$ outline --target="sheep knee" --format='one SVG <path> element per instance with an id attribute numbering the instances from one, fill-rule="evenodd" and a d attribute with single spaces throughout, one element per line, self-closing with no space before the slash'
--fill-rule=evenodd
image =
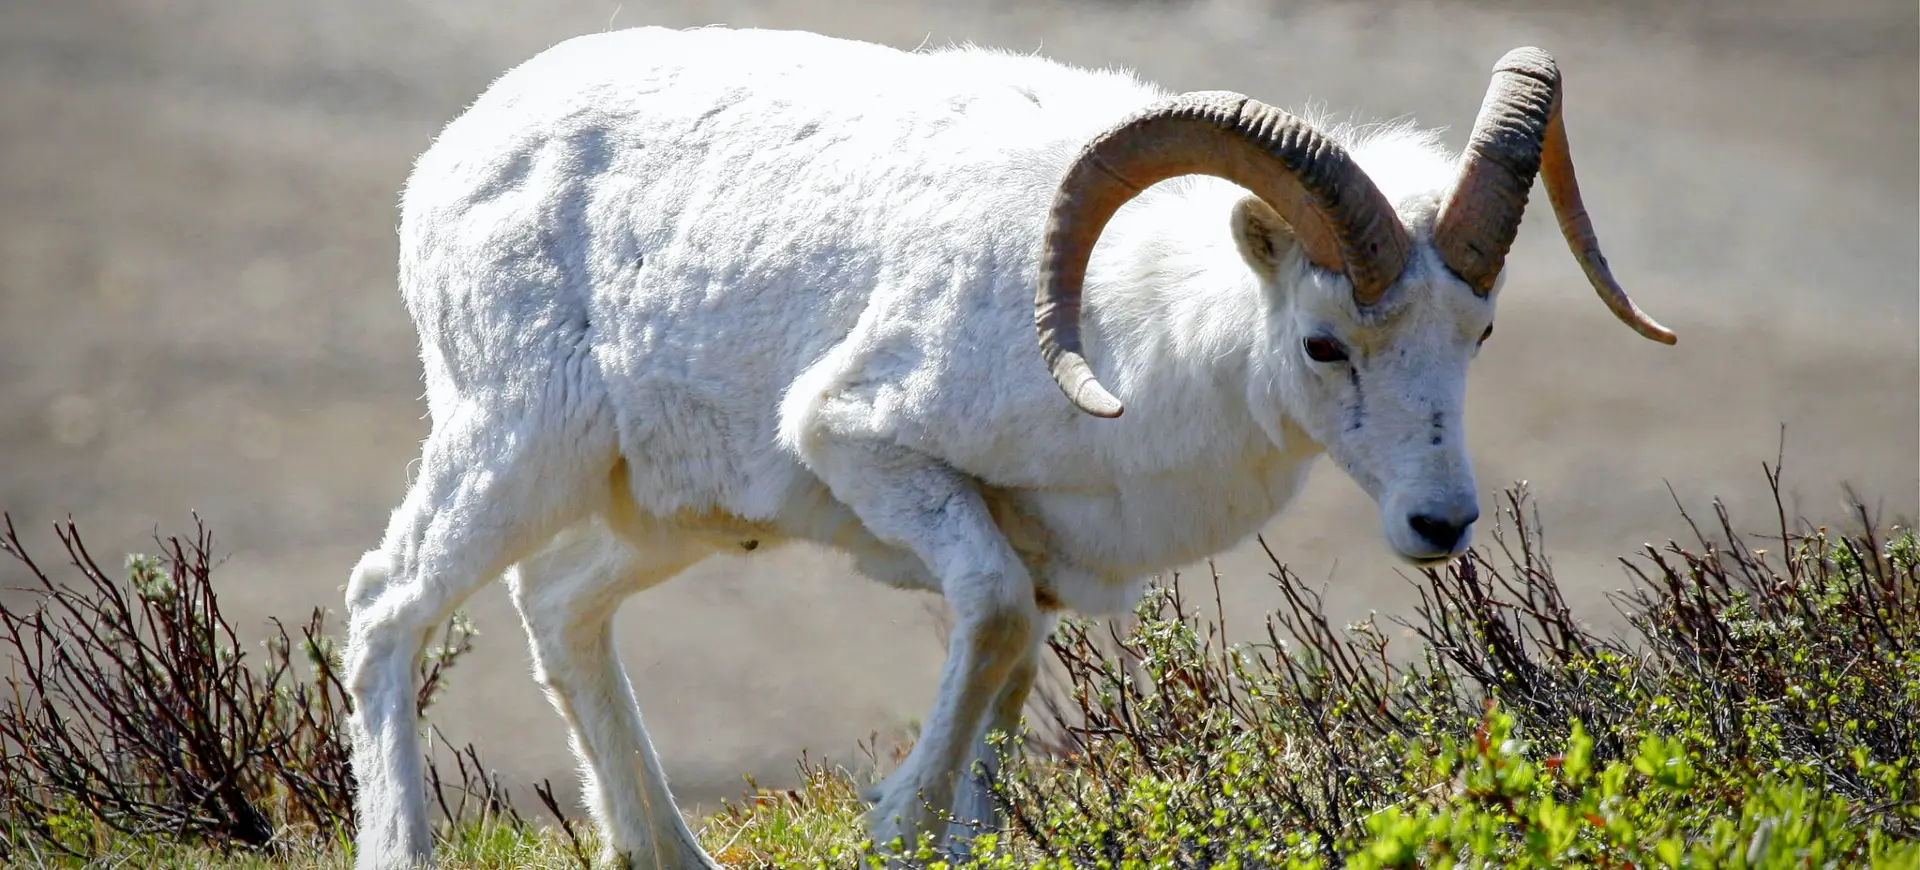
<path id="1" fill-rule="evenodd" d="M 994 597 L 974 599 L 974 605 L 964 610 L 956 608 L 958 620 L 957 630 L 964 632 L 971 645 L 977 650 L 992 650 L 997 660 L 1003 653 L 1010 661 L 1024 652 L 1041 615 L 1029 596 L 1024 601 L 1017 597 Z"/>
<path id="2" fill-rule="evenodd" d="M 975 648 L 1023 650 L 1041 617 L 1031 577 L 1024 564 L 1002 541 L 991 541 L 996 556 L 987 565 L 946 578 L 942 592 L 954 610 L 958 630 L 964 631 Z"/>

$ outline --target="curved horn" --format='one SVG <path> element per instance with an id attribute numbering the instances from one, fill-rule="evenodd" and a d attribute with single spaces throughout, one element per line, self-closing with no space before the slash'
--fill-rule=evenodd
<path id="1" fill-rule="evenodd" d="M 1080 352 L 1079 311 L 1086 264 L 1101 231 L 1122 205 L 1155 183 L 1183 174 L 1207 174 L 1233 181 L 1262 198 L 1290 224 L 1311 263 L 1349 276 L 1358 304 L 1374 304 L 1405 268 L 1411 243 L 1391 205 L 1341 147 L 1301 119 L 1235 92 L 1189 92 L 1156 104 L 1092 139 L 1069 167 L 1057 191 L 1046 232 L 1036 298 L 1036 320 L 1040 348 L 1054 379 L 1078 409 L 1099 417 L 1117 417 L 1123 406 L 1098 382 Z"/>
<path id="2" fill-rule="evenodd" d="M 1613 277 L 1582 202 L 1561 114 L 1561 81 L 1555 60 L 1538 48 L 1524 47 L 1509 52 L 1498 61 L 1462 161 L 1459 180 L 1437 214 L 1433 235 L 1435 247 L 1446 265 L 1483 297 L 1490 291 L 1513 241 L 1536 173 L 1541 177 L 1565 239 L 1600 298 L 1619 319 L 1647 338 L 1674 345 L 1676 336 L 1639 309 Z"/>

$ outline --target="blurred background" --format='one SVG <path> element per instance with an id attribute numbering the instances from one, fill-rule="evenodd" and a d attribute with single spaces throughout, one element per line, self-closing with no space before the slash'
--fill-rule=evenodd
<path id="1" fill-rule="evenodd" d="M 1920 143 L 1920 14 L 1911 0 L 1334 2 L 1229 0 L 1191 2 L 692 0 L 7 0 L 0 4 L 0 502 L 46 562 L 59 554 L 50 524 L 71 513 L 107 563 L 205 517 L 227 562 L 217 573 L 226 605 L 245 630 L 339 603 L 350 565 L 378 539 L 426 430 L 414 336 L 394 287 L 396 198 L 414 156 L 499 73 L 555 42 L 579 33 L 647 24 L 804 28 L 903 47 L 973 41 L 1091 66 L 1127 65 L 1174 89 L 1233 88 L 1286 107 L 1321 105 L 1359 121 L 1411 116 L 1461 148 L 1496 58 L 1517 44 L 1540 44 L 1561 61 L 1571 142 L 1589 207 L 1616 273 L 1640 303 L 1682 337 L 1672 349 L 1643 340 L 1613 320 L 1587 287 L 1540 195 L 1510 259 L 1500 327 L 1474 369 L 1468 422 L 1483 491 L 1526 478 L 1537 496 L 1556 567 L 1592 620 L 1614 617 L 1602 594 L 1628 582 L 1616 558 L 1682 530 L 1669 490 L 1703 513 L 1716 495 L 1757 530 L 1772 516 L 1762 473 L 1785 431 L 1789 509 L 1818 522 L 1841 522 L 1850 483 L 1885 523 L 1920 516 Z M 619 618 L 625 658 L 678 792 L 690 804 L 738 793 L 742 773 L 783 784 L 799 751 L 856 763 L 855 740 L 922 716 L 942 657 L 932 598 L 876 587 L 832 554 L 792 549 L 717 560 L 631 601 Z M 549 776 L 575 793 L 562 725 L 531 681 L 520 627 L 497 583 L 468 604 L 482 634 L 438 706 L 436 719 L 455 741 L 473 740 L 514 786 Z M 1328 466 L 1266 540 L 1346 618 L 1407 607 L 1408 586 L 1380 545 L 1373 504 Z M 1229 608 L 1248 624 L 1277 602 L 1256 544 L 1222 555 Z"/>

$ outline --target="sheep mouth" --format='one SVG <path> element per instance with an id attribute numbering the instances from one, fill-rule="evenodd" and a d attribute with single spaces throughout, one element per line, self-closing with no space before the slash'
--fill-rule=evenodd
<path id="1" fill-rule="evenodd" d="M 1415 554 L 1391 548 L 1400 559 L 1417 568 L 1425 569 L 1443 567 L 1464 555 L 1464 551 L 1459 553 Z"/>

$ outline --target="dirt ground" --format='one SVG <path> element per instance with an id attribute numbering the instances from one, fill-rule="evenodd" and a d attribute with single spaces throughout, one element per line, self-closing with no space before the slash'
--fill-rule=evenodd
<path id="1" fill-rule="evenodd" d="M 1677 528 L 1667 486 L 1696 507 L 1719 495 L 1757 523 L 1767 516 L 1761 471 L 1785 427 L 1792 508 L 1822 522 L 1839 518 L 1843 483 L 1853 483 L 1887 519 L 1920 515 L 1920 297 L 1914 275 L 1920 247 L 1920 21 L 1910 0 L 1715 0 L 1685 4 L 1538 2 L 980 2 L 492 0 L 446 4 L 406 0 L 18 0 L 0 5 L 0 503 L 49 556 L 52 520 L 72 513 L 104 554 L 145 548 L 153 531 L 184 531 L 197 510 L 220 536 L 224 596 L 245 626 L 338 602 L 353 559 L 376 541 L 426 429 L 413 335 L 392 283 L 397 193 L 413 157 L 495 74 L 561 38 L 610 26 L 724 24 L 807 28 L 902 46 L 972 40 L 1090 65 L 1128 64 L 1176 89 L 1233 88 L 1291 108 L 1315 102 L 1368 120 L 1410 115 L 1462 145 L 1495 58 L 1520 43 L 1544 46 L 1562 62 L 1572 143 L 1589 205 L 1616 272 L 1638 300 L 1682 337 L 1672 349 L 1636 338 L 1594 300 L 1540 200 L 1514 251 L 1499 331 L 1476 365 L 1468 416 L 1483 490 L 1524 477 L 1539 496 L 1557 566 L 1600 620 L 1604 591 L 1626 582 L 1615 558 Z M 690 801 L 735 793 L 744 772 L 782 783 L 799 750 L 851 760 L 856 739 L 923 715 L 941 657 L 926 597 L 879 589 L 826 553 L 791 550 L 715 562 L 633 601 L 619 616 L 625 656 L 678 790 Z M 438 719 L 456 739 L 472 739 L 512 779 L 572 779 L 561 725 L 528 677 L 524 642 L 497 585 L 470 603 L 484 636 L 445 697 Z M 1372 504 L 1335 470 L 1324 469 L 1267 538 L 1302 575 L 1324 579 L 1341 615 L 1405 606 L 1405 587 L 1379 542 Z M 1222 557 L 1233 609 L 1250 615 L 1276 603 L 1253 546 Z"/>

